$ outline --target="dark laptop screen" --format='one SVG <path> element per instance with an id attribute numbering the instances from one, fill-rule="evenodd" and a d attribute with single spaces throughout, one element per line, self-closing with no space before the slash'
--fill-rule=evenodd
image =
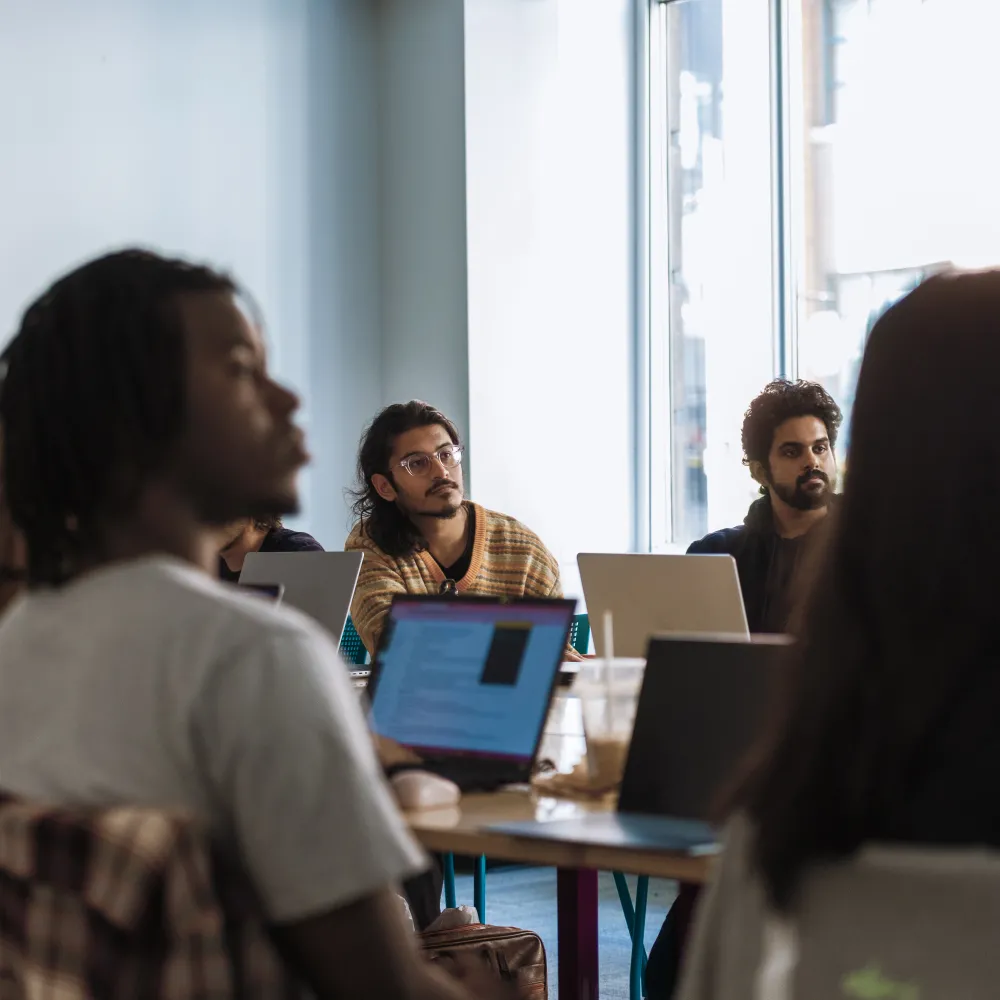
<path id="1" fill-rule="evenodd" d="M 663 638 L 652 639 L 619 801 L 619 811 L 709 820 L 724 791 L 767 721 L 773 698 L 777 665 L 787 646 L 783 640 L 749 642 Z"/>
<path id="2" fill-rule="evenodd" d="M 389 624 L 373 670 L 372 719 L 374 731 L 430 756 L 455 753 L 530 762 L 535 753 L 562 658 L 574 608 L 574 601 L 501 602 L 459 597 L 432 599 L 397 597 L 392 606 Z"/>

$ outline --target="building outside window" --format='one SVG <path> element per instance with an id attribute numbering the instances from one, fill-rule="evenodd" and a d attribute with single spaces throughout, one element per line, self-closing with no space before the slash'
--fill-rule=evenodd
<path id="1" fill-rule="evenodd" d="M 671 0 L 651 5 L 651 255 L 650 506 L 653 549 L 679 548 L 708 531 L 740 523 L 757 490 L 741 464 L 740 427 L 748 401 L 776 374 L 813 379 L 825 385 L 848 414 L 840 458 L 849 446 L 849 415 L 866 335 L 879 314 L 927 275 L 947 266 L 1000 265 L 1000 151 L 992 126 L 993 95 L 1000 93 L 1000 63 L 992 49 L 1000 28 L 1000 6 L 975 0 Z"/>

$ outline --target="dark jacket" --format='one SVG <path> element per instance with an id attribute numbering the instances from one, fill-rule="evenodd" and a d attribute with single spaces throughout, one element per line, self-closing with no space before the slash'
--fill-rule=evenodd
<path id="1" fill-rule="evenodd" d="M 736 562 L 750 633 L 761 632 L 768 613 L 768 578 L 774 561 L 778 540 L 774 525 L 770 494 L 763 496 L 752 504 L 742 526 L 716 531 L 693 543 L 688 550 L 688 554 L 727 554 L 733 556 Z M 839 501 L 835 494 L 831 499 L 831 507 Z"/>
<path id="2" fill-rule="evenodd" d="M 270 530 L 264 539 L 260 547 L 259 552 L 291 552 L 324 551 L 320 543 L 309 534 L 282 527 L 278 527 Z M 235 572 L 230 570 L 221 555 L 219 561 L 219 579 L 226 582 L 238 583 L 240 575 L 240 570 Z"/>

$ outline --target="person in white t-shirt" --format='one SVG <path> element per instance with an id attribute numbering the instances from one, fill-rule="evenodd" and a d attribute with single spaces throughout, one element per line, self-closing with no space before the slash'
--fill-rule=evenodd
<path id="1" fill-rule="evenodd" d="M 28 589 L 0 619 L 0 785 L 13 794 L 66 805 L 142 804 L 193 810 L 244 860 L 288 961 L 320 997 L 461 998 L 471 994 L 420 959 L 394 887 L 427 864 L 390 797 L 356 698 L 332 640 L 307 617 L 216 583 L 219 526 L 254 512 L 293 513 L 297 505 L 296 475 L 308 457 L 293 418 L 299 400 L 268 377 L 260 335 L 241 307 L 235 284 L 217 272 L 140 251 L 123 251 L 94 261 L 63 277 L 30 306 L 4 357 L 0 420 L 6 431 L 1 474 L 11 515 L 26 544 Z M 476 982 L 473 995 L 490 995 L 500 987 Z"/>

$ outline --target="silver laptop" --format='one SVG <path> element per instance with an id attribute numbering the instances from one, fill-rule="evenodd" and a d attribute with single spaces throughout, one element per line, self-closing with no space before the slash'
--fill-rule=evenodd
<path id="1" fill-rule="evenodd" d="M 284 602 L 311 616 L 331 633 L 336 643 L 340 643 L 363 559 L 363 552 L 283 552 L 267 553 L 257 552 L 247 554 L 239 581 L 240 585 L 282 584 Z"/>
<path id="2" fill-rule="evenodd" d="M 612 611 L 614 653 L 616 657 L 644 657 L 649 639 L 653 634 L 710 635 L 735 635 L 749 638 L 749 632 L 735 560 L 727 555 L 591 554 L 580 553 L 578 560 L 589 619 L 598 655 L 604 655 L 604 612 Z"/>

